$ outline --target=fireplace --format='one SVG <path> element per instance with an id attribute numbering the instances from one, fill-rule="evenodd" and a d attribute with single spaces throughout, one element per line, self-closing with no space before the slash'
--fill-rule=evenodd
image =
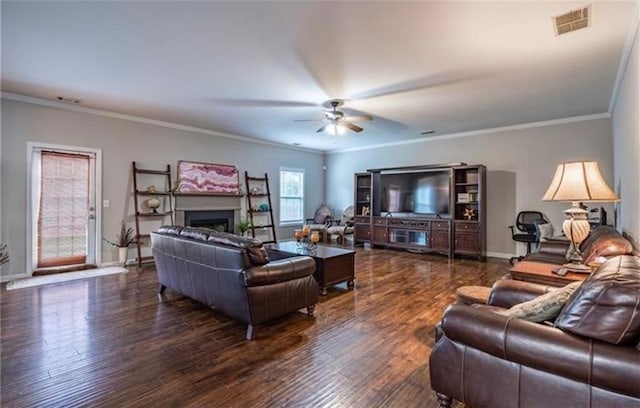
<path id="1" fill-rule="evenodd" d="M 227 231 L 231 233 L 235 233 L 235 223 L 239 221 L 245 212 L 243 208 L 243 195 L 215 194 L 185 194 L 177 193 L 175 203 L 176 225 L 187 226 L 196 226 L 212 228 L 218 230 Z"/>
<path id="2" fill-rule="evenodd" d="M 227 232 L 234 233 L 234 210 L 198 210 L 196 211 L 184 211 L 184 226 L 197 227 L 204 227 L 216 230 L 220 232 Z"/>

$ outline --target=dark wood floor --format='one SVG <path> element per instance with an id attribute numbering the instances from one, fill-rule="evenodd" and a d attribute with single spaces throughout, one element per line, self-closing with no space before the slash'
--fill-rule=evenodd
<path id="1" fill-rule="evenodd" d="M 166 290 L 164 301 L 157 296 L 155 271 L 150 269 L 60 284 L 8 291 L 2 286 L 1 313 L 1 405 L 5 407 L 68 406 L 128 406 L 173 407 L 196 406 L 232 407 L 434 407 L 436 403 L 429 385 L 428 356 L 434 343 L 433 330 L 444 308 L 454 300 L 456 287 L 471 284 L 490 285 L 509 268 L 506 261 L 449 260 L 444 257 L 396 251 L 358 249 L 356 255 L 356 290 L 348 292 L 345 285 L 330 289 L 328 296 L 321 298 L 313 318 L 308 318 L 302 311 L 258 328 L 255 341 L 245 341 L 245 326 L 174 292 Z"/>

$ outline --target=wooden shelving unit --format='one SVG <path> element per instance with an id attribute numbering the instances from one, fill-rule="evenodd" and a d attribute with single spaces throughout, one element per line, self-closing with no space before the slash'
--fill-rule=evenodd
<path id="1" fill-rule="evenodd" d="M 276 228 L 273 213 L 273 209 L 269 184 L 268 174 L 266 172 L 263 177 L 251 177 L 245 170 L 245 180 L 247 195 L 247 213 L 251 225 L 250 229 L 252 237 L 261 239 L 263 243 L 277 243 L 276 232 Z"/>
<path id="2" fill-rule="evenodd" d="M 454 201 L 453 222 L 454 226 L 453 243 L 453 254 L 474 256 L 482 260 L 486 257 L 486 212 L 485 208 L 486 198 L 485 188 L 486 184 L 486 169 L 484 165 L 454 166 L 453 171 L 452 201 Z"/>
<path id="3" fill-rule="evenodd" d="M 354 176 L 354 210 L 354 225 L 355 229 L 354 234 L 354 239 L 356 244 L 363 243 L 371 241 L 371 216 L 372 178 L 371 173 L 356 173 Z"/>
<path id="4" fill-rule="evenodd" d="M 132 162 L 133 180 L 133 190 L 135 214 L 135 241 L 137 252 L 137 263 L 140 268 L 144 262 L 153 262 L 153 256 L 142 257 L 142 246 L 147 243 L 150 237 L 150 233 L 142 232 L 148 230 L 142 224 L 143 221 L 156 221 L 154 226 L 157 227 L 157 221 L 162 221 L 165 225 L 168 216 L 171 224 L 174 225 L 174 211 L 172 191 L 171 170 L 170 165 L 167 165 L 166 170 L 158 170 L 142 169 L 138 168 L 135 161 Z M 156 209 L 148 208 L 144 208 L 143 204 L 153 197 L 157 198 L 160 202 L 160 206 Z M 160 190 L 156 191 L 140 190 L 139 186 L 142 181 L 150 183 L 149 185 L 159 186 Z M 150 197 L 144 200 L 140 197 Z"/>

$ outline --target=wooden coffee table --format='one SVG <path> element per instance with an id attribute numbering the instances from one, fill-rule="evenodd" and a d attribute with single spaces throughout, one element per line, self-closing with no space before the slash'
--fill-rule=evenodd
<path id="1" fill-rule="evenodd" d="M 304 255 L 312 257 L 316 263 L 316 269 L 314 276 L 320 288 L 320 295 L 327 295 L 326 287 L 335 285 L 339 283 L 346 282 L 349 289 L 353 289 L 355 276 L 354 265 L 355 251 L 347 249 L 331 247 L 332 246 L 318 245 L 314 250 L 307 250 L 298 246 L 296 241 L 287 241 L 269 245 L 267 249 L 271 259 L 282 259 L 291 257 Z"/>
<path id="2" fill-rule="evenodd" d="M 584 273 L 569 272 L 565 275 L 561 276 L 553 272 L 553 270 L 561 266 L 560 265 L 537 262 L 525 261 L 520 261 L 513 266 L 510 270 L 511 277 L 516 280 L 526 281 L 546 285 L 560 287 L 575 281 L 581 281 L 587 278 L 590 274 Z"/>

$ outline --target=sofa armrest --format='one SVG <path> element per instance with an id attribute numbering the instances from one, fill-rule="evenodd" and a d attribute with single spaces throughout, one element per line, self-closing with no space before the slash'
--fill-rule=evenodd
<path id="1" fill-rule="evenodd" d="M 442 323 L 442 329 L 445 336 L 451 340 L 490 354 L 498 358 L 602 388 L 640 398 L 640 389 L 635 382 L 628 379 L 640 378 L 640 351 L 632 347 L 614 345 L 583 337 L 572 335 L 550 326 L 538 324 L 462 305 L 452 305 L 446 310 Z"/>
<path id="2" fill-rule="evenodd" d="M 250 267 L 243 271 L 244 279 L 245 286 L 258 286 L 282 282 L 312 275 L 315 271 L 316 266 L 313 258 L 306 256 L 297 256 L 294 257 L 273 261 L 263 265 Z"/>
<path id="3" fill-rule="evenodd" d="M 528 301 L 548 292 L 549 290 L 558 289 L 547 286 L 529 282 L 510 279 L 498 279 L 492 287 L 487 304 L 505 308 L 509 308 L 514 305 Z"/>
<path id="4" fill-rule="evenodd" d="M 559 255 L 564 256 L 566 253 L 570 245 L 570 241 L 539 241 L 538 252 Z"/>

